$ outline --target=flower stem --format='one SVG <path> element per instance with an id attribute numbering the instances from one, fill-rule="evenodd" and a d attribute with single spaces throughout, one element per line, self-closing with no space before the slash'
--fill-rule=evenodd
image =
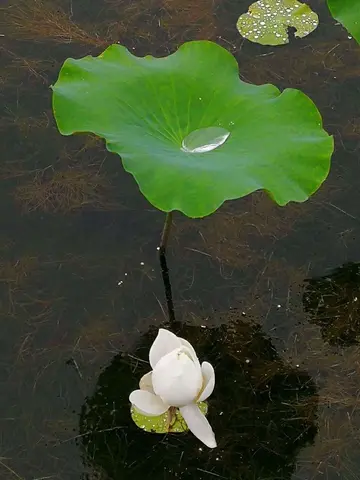
<path id="1" fill-rule="evenodd" d="M 161 237 L 160 246 L 160 251 L 163 250 L 165 254 L 172 223 L 172 212 L 167 212 L 165 221 Z"/>
<path id="2" fill-rule="evenodd" d="M 162 232 L 159 250 L 159 256 L 162 275 L 163 282 L 164 286 L 167 305 L 168 313 L 169 320 L 170 324 L 175 322 L 175 314 L 173 302 L 172 297 L 172 292 L 169 274 L 169 270 L 167 265 L 166 256 L 166 249 L 168 242 L 170 232 L 172 223 L 172 212 L 167 212 L 163 230 Z"/>

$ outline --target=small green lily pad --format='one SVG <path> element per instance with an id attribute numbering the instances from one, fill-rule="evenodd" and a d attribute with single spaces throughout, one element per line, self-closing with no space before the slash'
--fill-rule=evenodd
<path id="1" fill-rule="evenodd" d="M 132 405 L 131 408 L 131 415 L 132 419 L 137 426 L 146 432 L 163 434 L 168 433 L 182 433 L 188 431 L 188 427 L 178 408 L 172 408 L 163 414 L 158 416 L 146 416 L 142 414 Z M 199 402 L 198 407 L 205 416 L 208 410 L 208 406 L 206 402 Z"/>
<path id="2" fill-rule="evenodd" d="M 318 15 L 307 5 L 294 0 L 260 0 L 250 5 L 248 12 L 240 16 L 237 23 L 237 28 L 242 36 L 250 41 L 264 45 L 281 45 L 289 43 L 288 28 L 293 27 L 296 29 L 295 36 L 301 38 L 305 37 L 317 28 L 319 21 Z"/>

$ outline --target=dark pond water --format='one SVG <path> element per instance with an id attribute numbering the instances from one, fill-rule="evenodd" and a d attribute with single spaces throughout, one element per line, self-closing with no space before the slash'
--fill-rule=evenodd
<path id="1" fill-rule="evenodd" d="M 262 47 L 242 40 L 234 25 L 250 2 L 240 0 L 12 0 L 1 3 L 1 133 L 0 328 L 1 433 L 0 478 L 6 480 L 232 479 L 251 480 L 359 479 L 360 465 L 360 310 L 359 189 L 360 167 L 360 48 L 328 14 L 324 1 L 308 1 L 321 17 L 320 27 L 311 36 L 282 47 Z M 270 82 L 281 88 L 298 87 L 315 101 L 323 116 L 325 128 L 335 136 L 336 146 L 330 177 L 310 201 L 279 208 L 262 192 L 224 205 L 216 214 L 198 221 L 176 214 L 168 255 L 177 321 L 176 330 L 194 344 L 201 358 L 210 360 L 215 366 L 218 382 L 210 403 L 209 419 L 217 435 L 218 448 L 210 451 L 190 435 L 162 436 L 146 434 L 130 423 L 128 396 L 147 367 L 147 353 L 158 327 L 166 323 L 166 305 L 157 252 L 164 216 L 145 201 L 132 178 L 123 172 L 119 158 L 105 151 L 103 143 L 90 136 L 61 137 L 53 123 L 50 88 L 65 58 L 99 54 L 108 44 L 118 41 L 139 55 L 164 55 L 175 50 L 183 41 L 210 38 L 236 55 L 242 79 L 258 84 Z"/>

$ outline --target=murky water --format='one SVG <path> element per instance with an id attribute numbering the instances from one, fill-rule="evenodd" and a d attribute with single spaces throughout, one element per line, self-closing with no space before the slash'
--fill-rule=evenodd
<path id="1" fill-rule="evenodd" d="M 262 480 L 359 479 L 360 289 L 359 262 L 360 146 L 359 47 L 328 14 L 323 0 L 308 2 L 320 17 L 320 26 L 312 35 L 283 47 L 261 47 L 240 38 L 235 23 L 251 2 L 242 0 L 78 0 L 9 0 L 1 4 L 1 92 L 5 106 L 0 121 L 2 143 L 0 261 L 1 297 L 1 437 L 0 470 L 2 479 L 57 479 L 64 480 L 173 479 L 177 478 Z M 326 129 L 335 135 L 336 147 L 330 177 L 310 201 L 279 208 L 262 192 L 224 205 L 216 214 L 201 220 L 190 220 L 177 213 L 167 254 L 177 319 L 176 330 L 195 345 L 201 358 L 214 364 L 218 383 L 210 400 L 209 417 L 220 447 L 210 451 L 189 434 L 162 437 L 143 433 L 130 420 L 128 395 L 136 386 L 141 373 L 148 370 L 147 353 L 158 327 L 166 323 L 166 305 L 157 248 L 165 216 L 146 202 L 132 177 L 124 172 L 119 158 L 105 151 L 103 143 L 92 136 L 61 137 L 52 118 L 50 88 L 65 58 L 99 54 L 109 43 L 121 42 L 137 55 L 163 55 L 174 51 L 184 40 L 207 39 L 220 43 L 238 58 L 242 80 L 301 89 L 315 101 L 323 116 Z"/>

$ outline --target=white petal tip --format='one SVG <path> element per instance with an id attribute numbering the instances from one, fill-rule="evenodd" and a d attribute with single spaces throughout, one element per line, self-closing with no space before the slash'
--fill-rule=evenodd
<path id="1" fill-rule="evenodd" d="M 212 449 L 215 448 L 217 448 L 217 443 L 215 439 L 215 438 L 209 442 L 208 443 L 206 446 Z"/>
<path id="2" fill-rule="evenodd" d="M 196 404 L 192 404 L 180 408 L 180 411 L 184 418 L 188 426 L 190 431 L 203 443 L 210 448 L 216 448 L 217 445 L 214 433 L 206 417 L 202 414 L 200 410 Z"/>
<path id="3" fill-rule="evenodd" d="M 149 354 L 150 366 L 154 369 L 159 360 L 164 356 L 169 353 L 173 350 L 181 346 L 181 341 L 176 335 L 169 331 L 165 329 L 160 328 L 156 337 L 150 349 Z"/>

